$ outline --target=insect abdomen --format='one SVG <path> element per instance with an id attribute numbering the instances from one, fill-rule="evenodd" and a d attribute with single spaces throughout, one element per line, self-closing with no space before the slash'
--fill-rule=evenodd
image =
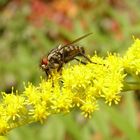
<path id="1" fill-rule="evenodd" d="M 77 56 L 81 56 L 81 54 L 85 54 L 85 51 L 83 47 L 75 46 L 70 46 L 66 48 L 65 47 L 63 51 L 64 57 L 64 61 L 67 62 L 71 60 L 75 57 Z"/>
<path id="2" fill-rule="evenodd" d="M 75 46 L 70 46 L 64 49 L 64 53 L 66 53 L 70 55 L 77 55 L 81 53 L 85 53 L 85 51 L 83 47 Z"/>

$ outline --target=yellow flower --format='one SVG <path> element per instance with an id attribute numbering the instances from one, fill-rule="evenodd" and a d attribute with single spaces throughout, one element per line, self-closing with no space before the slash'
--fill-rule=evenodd
<path id="1" fill-rule="evenodd" d="M 10 128 L 9 123 L 8 123 L 6 118 L 2 117 L 0 119 L 0 134 L 2 135 L 6 134 L 9 130 Z"/>
<path id="2" fill-rule="evenodd" d="M 106 59 L 106 63 L 105 63 L 107 67 L 107 69 L 106 74 L 104 78 L 104 82 L 102 90 L 103 91 L 103 95 L 100 95 L 105 98 L 107 104 L 108 102 L 110 106 L 113 103 L 111 102 L 115 102 L 116 105 L 120 100 L 120 95 L 119 95 L 123 88 L 123 82 L 126 75 L 127 74 L 124 74 L 123 64 L 122 61 L 122 57 L 121 59 L 118 55 L 114 54 L 113 55 L 109 54 L 108 53 L 108 57 Z"/>
<path id="3" fill-rule="evenodd" d="M 34 86 L 30 83 L 27 84 L 29 85 L 25 87 L 25 91 L 22 93 L 28 98 L 27 103 L 28 105 L 28 103 L 35 104 L 39 102 L 40 102 L 40 95 L 39 97 L 40 94 L 38 90 L 37 91 L 37 87 Z"/>
<path id="4" fill-rule="evenodd" d="M 71 111 L 69 110 L 73 107 L 72 102 L 73 100 L 72 95 L 70 91 L 65 89 L 64 87 L 61 92 L 59 89 L 58 94 L 57 93 L 55 97 L 54 95 L 51 101 L 52 105 L 51 106 L 52 110 L 54 110 L 54 114 L 55 113 L 61 112 L 66 113 Z"/>
<path id="5" fill-rule="evenodd" d="M 51 115 L 59 113 L 69 113 L 72 109 L 77 108 L 80 110 L 85 117 L 90 117 L 94 111 L 98 109 L 98 101 L 104 99 L 104 102 L 108 104 L 109 106 L 113 103 L 118 104 L 121 98 L 120 94 L 124 87 L 128 75 L 127 74 L 126 70 L 132 73 L 139 74 L 140 70 L 140 41 L 138 38 L 127 52 L 123 58 L 116 54 L 112 54 L 108 53 L 108 56 L 104 58 L 98 57 L 96 53 L 91 59 L 93 63 L 89 63 L 85 65 L 79 63 L 79 64 L 71 66 L 70 65 L 66 68 L 63 69 L 61 74 L 56 72 L 52 73 L 53 77 L 47 80 L 42 79 L 38 86 L 34 86 L 33 84 L 29 83 L 26 85 L 24 90 L 22 94 L 12 93 L 10 94 L 2 93 L 2 97 L 0 105 L 0 134 L 3 134 L 15 127 L 29 123 L 38 121 L 42 123 Z"/>
<path id="6" fill-rule="evenodd" d="M 86 100 L 82 106 L 80 108 L 82 112 L 83 115 L 87 118 L 87 117 L 91 118 L 91 114 L 96 110 L 98 110 L 98 106 L 96 102 L 97 101 Z"/>
<path id="7" fill-rule="evenodd" d="M 1 108 L 3 114 L 9 118 L 6 123 L 9 123 L 11 127 L 15 127 L 19 124 L 30 123 L 35 121 L 39 121 L 42 123 L 50 115 L 58 113 L 67 113 L 77 106 L 82 112 L 85 117 L 91 117 L 92 113 L 96 110 L 98 105 L 97 102 L 100 98 L 104 98 L 106 103 L 108 103 L 110 106 L 112 102 L 118 103 L 120 99 L 119 93 L 121 92 L 123 85 L 122 83 L 124 79 L 125 75 L 123 69 L 122 61 L 120 57 L 116 55 L 109 54 L 105 59 L 101 58 L 96 55 L 90 59 L 95 62 L 86 64 L 88 65 L 77 64 L 79 65 L 69 66 L 66 70 L 66 68 L 62 70 L 62 75 L 53 73 L 53 78 L 47 80 L 41 79 L 39 86 L 35 86 L 30 83 L 26 84 L 23 94 L 19 95 L 14 95 L 13 93 L 8 95 L 3 93 L 3 99 L 2 106 L 6 108 L 6 112 Z"/>
<path id="8" fill-rule="evenodd" d="M 14 119 L 19 118 L 25 108 L 24 106 L 25 104 L 25 98 L 19 95 L 9 94 L 3 94 L 3 105 L 6 111 L 5 112 L 6 114 L 4 115 L 8 116 L 9 119 L 16 120 Z"/>
<path id="9" fill-rule="evenodd" d="M 33 115 L 31 117 L 36 121 L 41 121 L 39 122 L 43 123 L 43 121 L 47 119 L 47 118 L 50 114 L 48 111 L 47 106 L 45 102 L 41 102 L 40 104 L 36 104 L 34 105 L 34 109 L 30 110 L 30 111 L 29 115 Z"/>
<path id="10" fill-rule="evenodd" d="M 137 76 L 140 72 L 140 39 L 135 39 L 133 44 L 132 45 L 128 50 L 125 55 L 123 60 L 124 66 L 124 67 L 127 71 L 131 73 L 131 72 L 136 74 Z"/>

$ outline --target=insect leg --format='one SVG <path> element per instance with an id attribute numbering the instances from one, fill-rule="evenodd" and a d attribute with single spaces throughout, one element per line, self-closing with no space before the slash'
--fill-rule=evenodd
<path id="1" fill-rule="evenodd" d="M 54 87 L 54 80 L 52 76 L 52 87 Z"/>
<path id="2" fill-rule="evenodd" d="M 82 60 L 77 59 L 79 58 L 74 58 L 74 59 L 83 64 L 86 65 L 87 63 L 82 61 Z"/>
<path id="3" fill-rule="evenodd" d="M 59 72 L 61 69 L 63 65 L 64 61 L 64 53 L 61 54 L 60 52 L 61 57 L 61 61 L 59 62 L 59 66 L 57 70 Z"/>
<path id="4" fill-rule="evenodd" d="M 63 65 L 62 61 L 60 64 L 59 62 L 59 67 L 58 67 L 57 71 L 58 73 L 61 69 Z"/>
<path id="5" fill-rule="evenodd" d="M 99 64 L 97 63 L 92 61 L 82 52 L 80 52 L 80 55 L 84 57 L 85 59 L 91 63 L 95 64 Z M 99 65 L 101 65 L 100 63 Z"/>
<path id="6" fill-rule="evenodd" d="M 51 73 L 50 69 L 49 67 L 46 71 L 45 69 L 45 72 L 47 76 L 47 80 L 50 79 L 52 80 L 52 87 L 54 87 L 54 82 L 53 77 Z"/>
<path id="7" fill-rule="evenodd" d="M 81 55 L 91 63 L 93 63 L 86 55 L 82 53 Z"/>
<path id="8" fill-rule="evenodd" d="M 86 59 L 91 63 L 98 64 L 96 62 L 92 62 L 84 53 L 80 52 L 80 55 L 84 57 Z"/>
<path id="9" fill-rule="evenodd" d="M 45 70 L 45 72 L 48 79 L 49 75 L 49 74 L 47 70 Z"/>
<path id="10" fill-rule="evenodd" d="M 86 59 L 91 63 L 100 65 L 104 65 L 105 67 L 105 64 L 97 63 L 90 60 L 85 54 L 81 53 L 79 54 L 84 57 Z"/>

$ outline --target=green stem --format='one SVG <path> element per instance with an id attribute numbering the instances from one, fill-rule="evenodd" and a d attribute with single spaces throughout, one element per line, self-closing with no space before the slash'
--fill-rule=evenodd
<path id="1" fill-rule="evenodd" d="M 140 83 L 138 82 L 125 82 L 124 85 L 123 89 L 124 93 L 125 91 L 136 90 L 140 90 Z"/>

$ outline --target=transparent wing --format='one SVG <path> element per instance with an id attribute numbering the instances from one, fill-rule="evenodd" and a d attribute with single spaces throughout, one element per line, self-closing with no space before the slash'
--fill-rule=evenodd
<path id="1" fill-rule="evenodd" d="M 73 44 L 83 39 L 92 34 L 93 33 L 89 33 L 87 34 L 86 34 L 80 37 L 69 43 L 62 46 L 61 46 L 60 50 L 61 49 L 68 46 Z"/>

